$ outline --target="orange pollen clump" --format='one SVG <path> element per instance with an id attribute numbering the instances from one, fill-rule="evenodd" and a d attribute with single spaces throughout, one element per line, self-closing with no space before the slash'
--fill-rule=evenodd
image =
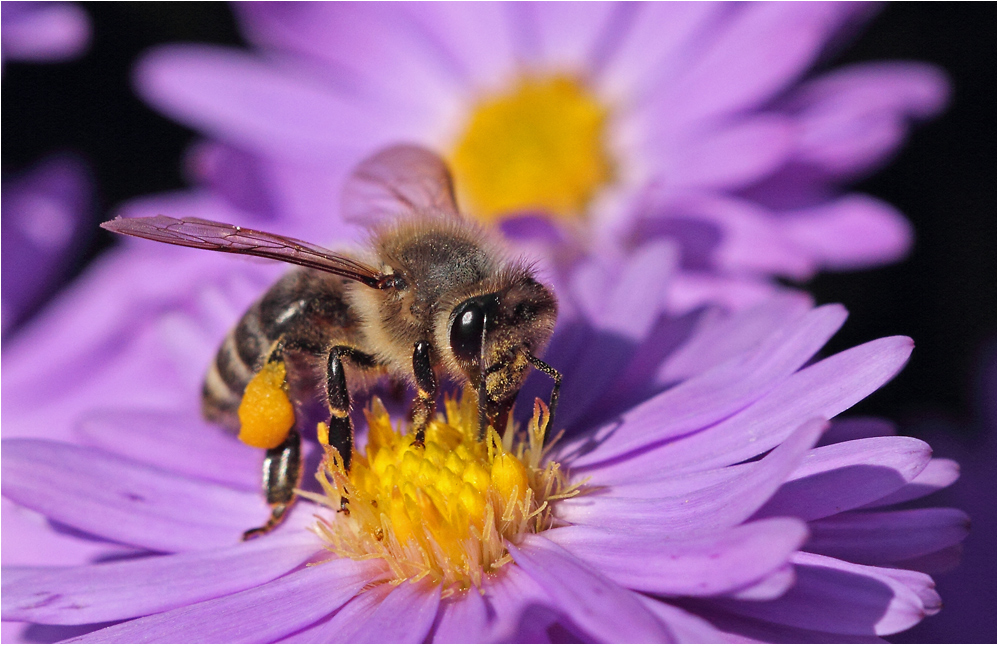
<path id="1" fill-rule="evenodd" d="M 238 411 L 240 426 L 239 439 L 250 446 L 267 449 L 275 448 L 286 439 L 295 421 L 294 409 L 284 388 L 286 373 L 286 368 L 284 362 L 269 362 L 254 376 L 245 389 Z"/>

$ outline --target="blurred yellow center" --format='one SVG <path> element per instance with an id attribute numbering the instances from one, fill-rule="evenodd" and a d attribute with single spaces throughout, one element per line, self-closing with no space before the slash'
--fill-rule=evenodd
<path id="1" fill-rule="evenodd" d="M 526 437 L 514 449 L 512 428 L 502 438 L 490 428 L 485 442 L 477 439 L 478 412 L 474 394 L 468 394 L 460 401 L 446 400 L 446 419 L 438 415 L 427 427 L 424 447 L 413 446 L 414 436 L 392 428 L 390 418 L 377 398 L 366 413 L 370 434 L 364 454 L 354 451 L 349 475 L 344 470 L 338 452 L 329 446 L 326 425 L 320 425 L 319 435 L 327 453 L 317 476 L 325 492 L 325 497 L 308 496 L 338 511 L 345 498 L 347 511 L 319 521 L 318 532 L 337 555 L 355 559 L 383 558 L 399 581 L 428 577 L 443 585 L 446 594 L 481 585 L 482 577 L 510 561 L 504 541 L 518 541 L 525 533 L 541 531 L 552 526 L 551 501 L 575 495 L 576 489 L 567 485 L 559 464 L 550 462 L 542 468 L 544 428 L 548 410 L 538 403 Z"/>
<path id="2" fill-rule="evenodd" d="M 613 168 L 605 146 L 607 110 L 578 82 L 565 75 L 543 78 L 523 78 L 510 93 L 485 98 L 475 107 L 451 157 L 456 183 L 472 214 L 490 220 L 509 212 L 528 210 L 545 210 L 562 217 L 580 216 L 597 190 L 612 178 Z"/>

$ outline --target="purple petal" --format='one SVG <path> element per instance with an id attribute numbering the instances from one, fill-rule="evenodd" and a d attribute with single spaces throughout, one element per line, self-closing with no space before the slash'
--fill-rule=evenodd
<path id="1" fill-rule="evenodd" d="M 798 4 L 755 4 L 735 13 L 712 34 L 713 39 L 701 55 L 686 61 L 681 74 L 669 84 L 662 86 L 653 104 L 656 111 L 671 116 L 661 125 L 674 131 L 688 127 L 693 119 L 706 119 L 751 108 L 767 100 L 793 81 L 810 66 L 830 36 L 859 9 L 853 7 L 831 4 L 802 3 Z"/>
<path id="2" fill-rule="evenodd" d="M 689 612 L 652 598 L 643 595 L 638 597 L 648 609 L 660 619 L 672 636 L 671 643 L 742 643 L 746 641 L 737 634 L 723 632 L 707 621 Z"/>
<path id="3" fill-rule="evenodd" d="M 776 519 L 739 526 L 698 539 L 653 541 L 644 536 L 587 527 L 562 527 L 545 532 L 544 536 L 625 587 L 643 592 L 674 596 L 711 596 L 743 588 L 766 577 L 786 563 L 793 552 L 807 540 L 808 531 L 804 523 L 791 519 Z"/>
<path id="4" fill-rule="evenodd" d="M 161 468 L 176 474 L 198 478 L 253 491 L 260 491 L 261 451 L 243 444 L 231 433 L 207 423 L 191 411 L 175 413 L 165 412 L 116 410 L 95 412 L 85 415 L 78 425 L 77 433 L 85 443 L 122 457 Z"/>
<path id="5" fill-rule="evenodd" d="M 755 277 L 721 276 L 709 272 L 681 271 L 676 274 L 668 287 L 668 292 L 666 297 L 667 311 L 675 315 L 682 315 L 701 307 L 721 307 L 734 311 L 742 310 L 779 295 L 798 292 L 780 287 L 770 282 L 762 281 Z"/>
<path id="6" fill-rule="evenodd" d="M 351 641 L 358 643 L 423 643 L 434 622 L 440 601 L 441 587 L 421 580 L 421 582 L 403 582 L 391 592 L 370 616 L 359 626 L 359 630 L 350 637 Z"/>
<path id="7" fill-rule="evenodd" d="M 280 640 L 283 643 L 351 643 L 353 635 L 370 617 L 393 589 L 390 585 L 381 584 L 356 595 L 330 617 Z"/>
<path id="8" fill-rule="evenodd" d="M 785 564 L 758 581 L 743 588 L 734 591 L 724 596 L 735 599 L 753 601 L 764 601 L 778 598 L 794 585 L 796 580 L 794 569 L 790 564 Z"/>
<path id="9" fill-rule="evenodd" d="M 686 141 L 674 141 L 672 135 L 665 141 L 650 137 L 645 143 L 654 165 L 653 172 L 671 187 L 721 188 L 746 186 L 768 175 L 784 164 L 793 150 L 793 123 L 781 116 L 765 115 L 745 119 L 739 122 L 704 133 L 691 134 Z"/>
<path id="10" fill-rule="evenodd" d="M 757 204 L 740 198 L 697 192 L 670 192 L 664 195 L 656 194 L 649 199 L 649 215 L 638 223 L 637 234 L 677 240 L 684 247 L 684 266 L 693 269 L 713 268 L 732 274 L 777 274 L 800 280 L 810 277 L 816 270 L 816 260 L 809 251 L 789 237 L 784 229 L 787 218 L 782 218 Z M 703 231 L 704 240 L 691 237 L 691 232 Z"/>
<path id="11" fill-rule="evenodd" d="M 810 256 L 819 267 L 831 270 L 849 270 L 895 262 L 906 256 L 913 243 L 913 230 L 907 219 L 892 206 L 880 200 L 865 195 L 853 194 L 811 208 L 779 213 L 781 233 Z"/>
<path id="12" fill-rule="evenodd" d="M 643 474 L 668 473 L 678 474 L 733 464 L 750 458 L 768 450 L 783 440 L 805 419 L 817 416 L 831 418 L 861 400 L 889 380 L 901 369 L 911 352 L 913 344 L 908 337 L 887 337 L 839 353 L 797 372 L 755 403 L 712 427 L 629 458 L 600 468 L 600 478 L 610 480 L 633 479 Z"/>
<path id="13" fill-rule="evenodd" d="M 354 561 L 347 559 L 336 560 L 303 569 L 252 589 L 145 617 L 100 630 L 69 641 L 87 643 L 165 642 L 217 642 L 222 643 L 245 642 L 271 642 L 290 634 L 328 614 L 352 598 L 364 585 L 384 575 L 381 564 L 370 561 Z"/>
<path id="14" fill-rule="evenodd" d="M 827 423 L 817 418 L 804 424 L 784 442 L 763 459 L 748 464 L 731 467 L 720 473 L 694 474 L 678 478 L 664 478 L 620 487 L 612 486 L 607 495 L 582 496 L 558 502 L 558 516 L 568 522 L 630 532 L 638 536 L 656 535 L 671 538 L 699 536 L 733 526 L 750 517 L 778 488 L 813 445 Z"/>
<path id="15" fill-rule="evenodd" d="M 941 598 L 937 592 L 932 578 L 926 574 L 919 572 L 894 568 L 878 568 L 877 571 L 885 576 L 906 586 L 917 595 L 923 604 L 924 608 L 928 615 L 934 615 L 942 608 Z M 822 558 L 816 556 L 813 558 Z"/>
<path id="16" fill-rule="evenodd" d="M 661 302 L 644 291 L 634 289 L 637 284 L 661 284 L 667 281 L 675 264 L 675 258 L 670 245 L 652 243 L 640 247 L 631 253 L 612 268 L 607 266 L 611 261 L 591 261 L 578 269 L 572 279 L 572 298 L 597 329 L 615 333 L 632 340 L 642 339 L 648 332 L 661 310 Z"/>
<path id="17" fill-rule="evenodd" d="M 4 440 L 3 445 L 3 494 L 11 500 L 42 513 L 51 519 L 99 536 L 157 551 L 184 551 L 231 545 L 239 541 L 242 532 L 259 524 L 269 513 L 262 496 L 172 474 L 116 457 L 99 450 L 40 440 Z"/>
<path id="18" fill-rule="evenodd" d="M 431 641 L 435 643 L 484 643 L 490 621 L 490 608 L 483 594 L 477 589 L 470 589 L 441 600 L 440 608 Z"/>
<path id="19" fill-rule="evenodd" d="M 3 12 L 2 31 L 3 39 L 2 46 L 3 56 L 21 60 L 38 61 L 55 61 L 74 57 L 83 53 L 90 41 L 91 28 L 87 13 L 79 6 L 66 2 L 7 2 Z"/>
<path id="20" fill-rule="evenodd" d="M 695 431 L 726 417 L 758 400 L 779 385 L 789 381 L 789 376 L 815 354 L 841 326 L 846 317 L 846 311 L 840 306 L 823 306 L 812 311 L 783 328 L 775 331 L 754 349 L 706 372 L 690 379 L 624 414 L 618 427 L 611 432 L 611 438 L 573 463 L 576 468 L 597 463 L 627 453 L 643 446 Z"/>
<path id="21" fill-rule="evenodd" d="M 539 622 L 533 620 L 531 616 L 532 609 L 551 608 L 555 605 L 550 595 L 526 571 L 519 567 L 507 567 L 496 576 L 489 579 L 483 587 L 484 598 L 489 608 L 489 619 L 485 631 L 477 636 L 471 632 L 469 627 L 454 625 L 451 634 L 469 633 L 468 639 L 477 639 L 484 643 L 528 642 L 526 636 L 537 631 Z M 474 590 L 469 593 L 479 594 Z"/>
<path id="22" fill-rule="evenodd" d="M 125 558 L 144 551 L 121 545 L 111 544 L 92 536 L 77 532 L 72 529 L 52 524 L 44 515 L 18 505 L 5 497 L 0 500 L 3 528 L 2 561 L 5 568 L 9 566 L 33 566 L 43 563 L 49 566 L 68 566 L 105 559 Z"/>
<path id="23" fill-rule="evenodd" d="M 270 154 L 280 158 L 335 159 L 345 154 L 358 156 L 378 145 L 401 139 L 408 140 L 426 130 L 412 116 L 386 105 L 380 109 L 337 92 L 319 82 L 237 50 L 200 45 L 162 46 L 146 55 L 137 68 L 136 76 L 138 89 L 145 99 L 172 117 L 243 149 Z"/>
<path id="24" fill-rule="evenodd" d="M 520 34 L 516 33 L 514 10 L 505 3 L 495 2 L 479 2 L 475 3 L 413 3 L 405 6 L 405 10 L 434 43 L 450 56 L 450 62 L 464 79 L 477 89 L 495 91 L 501 89 L 517 74 L 520 55 Z"/>
<path id="25" fill-rule="evenodd" d="M 697 49 L 724 14 L 732 14 L 731 7 L 714 3 L 640 3 L 635 6 L 635 13 L 628 30 L 604 64 L 597 67 L 594 83 L 602 95 L 611 97 L 622 96 L 632 97 L 636 103 L 645 100 L 650 92 L 669 85 L 689 63 L 691 51 Z"/>
<path id="26" fill-rule="evenodd" d="M 222 196 L 237 209 L 260 215 L 264 218 L 272 219 L 277 216 L 277 206 L 272 187 L 268 186 L 264 159 L 217 141 L 203 141 L 195 143 L 186 153 L 185 166 L 189 175 L 203 185 L 207 185 L 213 192 Z"/>
<path id="27" fill-rule="evenodd" d="M 924 469 L 930 460 L 931 448 L 924 442 L 910 437 L 880 437 L 852 441 L 818 448 L 811 452 L 771 499 L 757 512 L 756 517 L 793 516 L 807 521 L 828 516 L 865 505 L 897 491 Z"/>
<path id="28" fill-rule="evenodd" d="M 889 570 L 853 564 L 822 556 L 800 553 L 795 556 L 797 582 L 795 586 L 782 597 L 773 601 L 741 602 L 717 599 L 712 604 L 737 614 L 779 624 L 810 630 L 849 635 L 880 635 L 896 633 L 913 625 L 933 610 L 927 608 L 915 588 L 931 586 L 929 578 L 902 583 L 888 575 Z"/>
<path id="29" fill-rule="evenodd" d="M 908 132 L 908 119 L 925 119 L 941 111 L 948 100 L 949 84 L 943 72 L 937 68 L 919 63 L 893 61 L 861 64 L 842 68 L 801 86 L 788 101 L 788 106 L 797 116 L 800 130 L 799 155 L 802 161 L 837 175 L 852 175 L 868 170 L 882 161 L 900 145 Z"/>
<path id="30" fill-rule="evenodd" d="M 846 513 L 809 523 L 812 535 L 805 550 L 856 563 L 872 565 L 887 565 L 929 554 L 957 544 L 967 536 L 971 525 L 967 514 L 957 509 L 925 508 L 899 511 Z"/>
<path id="31" fill-rule="evenodd" d="M 155 613 L 244 590 L 269 581 L 297 567 L 323 547 L 315 536 L 304 532 L 291 536 L 268 536 L 258 540 L 228 548 L 78 567 L 45 569 L 11 580 L 5 567 L 2 599 L 4 621 L 15 620 L 37 623 L 73 625 L 118 620 Z"/>
<path id="32" fill-rule="evenodd" d="M 941 458 L 933 458 L 926 467 L 907 484 L 893 493 L 860 508 L 870 508 L 886 506 L 921 498 L 953 484 L 960 477 L 960 465 L 953 460 Z"/>
<path id="33" fill-rule="evenodd" d="M 790 293 L 775 297 L 750 308 L 728 315 L 705 316 L 700 319 L 697 330 L 674 352 L 660 365 L 657 377 L 661 383 L 673 383 L 693 376 L 753 349 L 778 329 L 786 329 L 794 320 L 799 320 L 814 307 L 812 301 L 806 294 Z"/>
<path id="34" fill-rule="evenodd" d="M 964 567 L 967 571 L 969 558 L 965 553 L 965 546 L 961 544 L 942 549 L 936 552 L 911 559 L 901 560 L 893 563 L 891 567 L 934 575 L 943 575 L 953 573 L 959 567 Z M 980 589 L 984 586 L 977 586 L 976 589 Z"/>
<path id="35" fill-rule="evenodd" d="M 580 628 L 598 640 L 614 642 L 643 642 L 660 643 L 668 639 L 668 634 L 660 621 L 646 609 L 635 594 L 613 583 L 583 564 L 566 551 L 539 535 L 527 535 L 518 547 L 508 543 L 508 548 L 515 562 L 552 597 L 557 608 L 564 613 Z"/>
<path id="36" fill-rule="evenodd" d="M 533 14 L 533 28 L 537 31 L 539 50 L 539 60 L 535 62 L 541 70 L 555 69 L 586 70 L 595 62 L 601 45 L 606 39 L 615 19 L 626 8 L 619 3 L 609 2 L 568 3 L 556 2 L 541 2 L 528 4 Z"/>
<path id="37" fill-rule="evenodd" d="M 573 276 L 573 297 L 586 314 L 586 322 L 594 328 L 586 331 L 588 338 L 584 343 L 564 343 L 556 345 L 546 357 L 560 367 L 566 377 L 563 386 L 563 404 L 559 411 L 559 424 L 570 427 L 583 416 L 630 360 L 637 341 L 646 336 L 662 311 L 662 299 L 650 298 L 646 291 L 633 289 L 636 284 L 665 282 L 673 266 L 673 255 L 665 245 L 651 244 L 642 247 L 615 272 L 593 263 L 584 266 Z M 561 360 L 554 354 L 561 349 L 571 350 L 572 356 Z"/>
<path id="38" fill-rule="evenodd" d="M 322 66 L 324 80 L 341 91 L 345 97 L 370 109 L 395 109 L 401 113 L 431 112 L 454 100 L 463 87 L 463 77 L 460 62 L 454 60 L 443 46 L 411 19 L 408 11 L 390 5 L 368 4 L 302 3 L 293 5 L 262 3 L 238 6 L 244 33 L 266 50 L 277 50 L 306 57 L 296 63 L 303 68 Z M 334 127 L 330 131 L 342 134 L 345 130 Z"/>
<path id="39" fill-rule="evenodd" d="M 875 636 L 848 635 L 803 629 L 740 616 L 713 606 L 710 601 L 703 602 L 685 603 L 685 607 L 696 612 L 701 617 L 708 621 L 719 630 L 732 637 L 724 642 L 735 643 L 799 643 L 803 644 L 840 643 L 888 643 Z"/>

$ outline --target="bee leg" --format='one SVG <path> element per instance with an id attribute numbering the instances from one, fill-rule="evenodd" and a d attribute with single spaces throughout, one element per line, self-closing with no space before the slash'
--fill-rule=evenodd
<path id="1" fill-rule="evenodd" d="M 538 370 L 544 373 L 553 379 L 554 383 L 549 404 L 549 417 L 545 429 L 545 442 L 550 438 L 558 402 L 562 377 L 559 372 L 541 360 L 528 353 L 527 356 L 531 364 Z"/>
<path id="2" fill-rule="evenodd" d="M 329 351 L 326 375 L 326 392 L 330 412 L 329 431 L 329 444 L 338 451 L 343 461 L 344 469 L 349 472 L 353 445 L 353 428 L 349 413 L 351 402 L 342 358 L 349 358 L 360 367 L 371 368 L 377 365 L 374 357 L 348 346 L 335 346 Z M 346 510 L 346 499 L 341 501 L 341 509 Z"/>
<path id="3" fill-rule="evenodd" d="M 414 401 L 413 426 L 416 430 L 414 445 L 423 447 L 426 427 L 435 409 L 438 392 L 438 385 L 431 358 L 431 344 L 426 341 L 419 341 L 414 345 L 413 366 L 418 395 Z"/>
<path id="4" fill-rule="evenodd" d="M 294 490 L 299 485 L 301 478 L 301 439 L 298 430 L 292 429 L 285 441 L 277 447 L 267 450 L 263 465 L 263 484 L 267 502 L 271 507 L 271 516 L 263 526 L 243 532 L 243 541 L 248 540 L 267 533 L 279 525 L 284 519 L 296 497 Z"/>
<path id="5" fill-rule="evenodd" d="M 375 361 L 373 357 L 348 346 L 335 346 L 329 351 L 326 376 L 326 392 L 330 411 L 329 432 L 329 444 L 337 450 L 343 462 L 345 471 L 349 472 L 353 445 L 353 429 L 350 417 L 350 398 L 342 359 L 346 356 L 362 367 L 374 367 Z M 344 497 L 341 501 L 341 510 L 347 512 L 347 501 Z"/>

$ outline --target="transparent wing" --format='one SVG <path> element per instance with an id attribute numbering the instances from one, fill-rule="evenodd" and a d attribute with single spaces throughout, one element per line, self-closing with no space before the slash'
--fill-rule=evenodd
<path id="1" fill-rule="evenodd" d="M 198 218 L 184 218 L 180 219 L 159 215 L 158 216 L 126 219 L 120 218 L 100 224 L 102 228 L 113 232 L 181 246 L 274 259 L 339 275 L 378 288 L 386 287 L 387 276 L 367 265 L 319 246 L 292 238 Z"/>
<path id="2" fill-rule="evenodd" d="M 345 183 L 342 201 L 342 214 L 345 220 L 369 226 L 388 218 L 411 213 L 428 213 L 447 216 L 458 216 L 451 175 L 445 163 L 437 154 L 419 146 L 406 144 L 389 147 L 364 160 L 358 165 Z"/>

